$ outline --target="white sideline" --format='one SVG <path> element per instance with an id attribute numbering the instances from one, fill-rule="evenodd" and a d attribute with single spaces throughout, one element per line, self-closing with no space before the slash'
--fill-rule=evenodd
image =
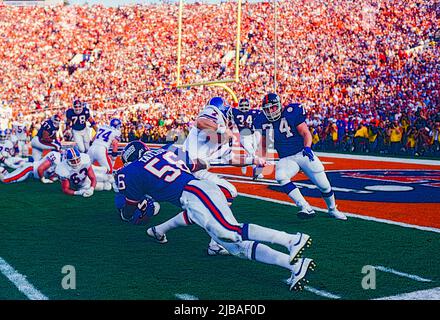
<path id="1" fill-rule="evenodd" d="M 352 213 L 342 212 L 348 217 L 358 218 L 364 220 L 377 222 L 409 228 L 437 233 L 440 233 L 440 229 L 436 228 L 420 226 L 416 225 L 398 222 L 390 220 L 383 219 L 372 217 L 355 214 Z M 286 201 L 277 200 L 249 194 L 243 193 L 237 193 L 241 196 L 252 198 L 265 201 L 286 205 L 293 206 L 297 207 L 294 203 Z M 319 211 L 323 211 L 324 209 L 316 207 L 311 207 L 315 210 Z"/>
<path id="2" fill-rule="evenodd" d="M 432 280 L 420 277 L 419 276 L 406 273 L 395 270 L 394 269 L 382 266 L 373 266 L 375 269 L 384 272 L 394 274 L 398 276 L 405 277 L 416 281 L 423 282 L 432 282 Z"/>
<path id="3" fill-rule="evenodd" d="M 50 300 L 38 290 L 30 283 L 28 281 L 25 276 L 19 273 L 0 256 L 0 272 L 14 284 L 18 289 L 21 292 L 30 300 Z"/>
<path id="4" fill-rule="evenodd" d="M 188 294 L 175 294 L 175 297 L 180 300 L 199 300 L 199 298 L 195 296 Z"/>
<path id="5" fill-rule="evenodd" d="M 310 286 L 304 286 L 304 290 L 308 291 L 322 297 L 330 299 L 341 299 L 341 296 L 333 294 L 329 292 L 322 290 L 320 290 Z M 282 281 L 287 284 L 289 279 Z"/>
<path id="6" fill-rule="evenodd" d="M 373 299 L 374 300 L 440 300 L 440 287 L 439 287 L 431 289 L 423 290 L 422 290 L 391 296 Z"/>

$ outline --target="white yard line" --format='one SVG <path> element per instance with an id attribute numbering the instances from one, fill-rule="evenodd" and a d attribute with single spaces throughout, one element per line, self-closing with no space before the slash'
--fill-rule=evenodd
<path id="1" fill-rule="evenodd" d="M 368 221 L 372 221 L 382 223 L 393 225 L 401 226 L 402 227 L 426 231 L 437 233 L 440 233 L 440 229 L 436 228 L 420 226 L 383 219 L 351 213 L 343 212 L 346 216 L 350 217 L 357 218 Z M 293 206 L 297 206 L 291 202 L 278 200 L 249 194 L 243 193 L 237 193 L 241 196 L 271 202 L 286 205 Z M 312 207 L 314 210 L 323 211 L 324 209 L 316 207 Z"/>
<path id="2" fill-rule="evenodd" d="M 180 300 L 199 300 L 199 298 L 195 296 L 188 294 L 175 294 L 175 297 Z"/>
<path id="3" fill-rule="evenodd" d="M 420 277 L 420 276 L 410 274 L 398 271 L 391 268 L 386 267 L 382 266 L 374 266 L 375 269 L 384 272 L 394 274 L 398 276 L 405 277 L 416 281 L 423 282 L 432 282 L 432 280 Z"/>
<path id="4" fill-rule="evenodd" d="M 413 292 L 400 294 L 392 296 L 385 297 L 374 299 L 372 300 L 440 300 L 440 287 L 436 288 L 416 291 Z"/>
<path id="5" fill-rule="evenodd" d="M 320 290 L 310 286 L 304 286 L 304 290 L 308 291 L 314 294 L 325 298 L 332 299 L 341 299 L 341 296 L 335 294 L 322 290 Z M 283 281 L 284 283 L 288 284 L 288 279 L 287 279 Z"/>
<path id="6" fill-rule="evenodd" d="M 26 277 L 18 272 L 2 258 L 0 256 L 0 272 L 14 284 L 18 289 L 21 292 L 30 300 L 48 300 L 48 298 L 33 286 L 26 278 Z"/>

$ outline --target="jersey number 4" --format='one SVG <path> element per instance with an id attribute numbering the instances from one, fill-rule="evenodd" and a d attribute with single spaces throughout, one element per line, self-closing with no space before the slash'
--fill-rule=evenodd
<path id="1" fill-rule="evenodd" d="M 144 167 L 148 171 L 163 180 L 170 183 L 176 180 L 180 176 L 182 171 L 190 173 L 190 171 L 183 161 L 176 159 L 177 157 L 173 152 L 168 152 L 164 154 L 163 153 L 162 158 L 169 163 L 159 167 L 161 168 L 156 167 L 158 162 L 160 162 L 160 158 L 155 158 L 148 162 Z"/>
<path id="2" fill-rule="evenodd" d="M 279 132 L 282 133 L 286 134 L 286 138 L 292 137 L 294 135 L 292 132 L 290 125 L 289 125 L 287 120 L 283 117 L 284 118 L 281 118 L 279 126 Z M 264 124 L 263 126 L 263 130 L 269 129 L 271 130 L 273 129 L 273 125 L 271 124 Z"/>

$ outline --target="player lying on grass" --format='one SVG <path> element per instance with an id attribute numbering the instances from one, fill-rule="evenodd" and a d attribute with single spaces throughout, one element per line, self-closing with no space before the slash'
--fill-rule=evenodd
<path id="1" fill-rule="evenodd" d="M 22 166 L 15 170 L 9 173 L 4 169 L 0 167 L 0 181 L 7 184 L 14 183 L 22 182 L 30 178 L 40 179 L 39 180 L 44 183 L 51 183 L 58 179 L 55 174 L 55 169 L 57 165 L 61 162 L 61 154 L 56 151 L 52 151 L 47 154 L 40 160 L 36 162 L 25 162 Z"/>
<path id="2" fill-rule="evenodd" d="M 306 245 L 310 244 L 311 240 L 309 236 L 303 233 L 291 234 L 253 224 L 238 223 L 231 210 L 224 194 L 216 184 L 210 181 L 196 179 L 182 160 L 174 153 L 164 149 L 157 149 L 136 153 L 140 158 L 120 169 L 116 174 L 119 192 L 117 197 L 119 204 L 137 203 L 139 208 L 143 207 L 143 201 L 148 206 L 148 200 L 145 201 L 145 194 L 160 202 L 168 202 L 181 208 L 185 211 L 175 217 L 181 225 L 196 224 L 201 227 L 217 242 L 227 249 L 229 253 L 240 258 L 259 261 L 263 263 L 277 265 L 287 269 L 292 273 L 288 282 L 291 290 L 302 288 L 308 270 L 313 268 L 314 264 L 313 260 L 309 258 L 300 258 L 301 253 Z M 260 242 L 267 242 L 283 246 L 290 252 L 287 254 L 273 249 Z"/>
<path id="3" fill-rule="evenodd" d="M 256 118 L 254 124 L 256 130 L 261 133 L 261 144 L 263 157 L 266 153 L 266 137 L 271 138 L 280 159 L 276 166 L 275 177 L 285 193 L 293 200 L 300 209 L 297 215 L 302 218 L 307 218 L 315 216 L 315 212 L 310 205 L 305 199 L 298 188 L 291 180 L 301 169 L 313 183 L 319 188 L 328 208 L 328 215 L 337 219 L 344 220 L 348 219 L 345 215 L 337 210 L 333 191 L 325 173 L 323 164 L 311 149 L 312 137 L 305 121 L 306 117 L 306 110 L 299 104 L 289 104 L 283 109 L 280 98 L 276 93 L 269 93 L 263 98 L 262 107 L 263 113 Z"/>
<path id="4" fill-rule="evenodd" d="M 15 146 L 13 142 L 12 142 L 8 133 L 9 129 L 5 130 L 0 130 L 0 167 L 15 169 L 20 167 L 27 162 L 26 159 L 21 158 L 15 156 L 17 151 Z"/>
<path id="5" fill-rule="evenodd" d="M 112 176 L 104 173 L 107 170 L 103 167 L 101 172 L 98 172 L 99 169 L 94 169 L 91 163 L 90 158 L 87 154 L 80 153 L 78 149 L 75 147 L 66 149 L 64 155 L 63 159 L 59 165 L 57 166 L 55 171 L 61 182 L 62 190 L 65 194 L 78 196 L 89 197 L 93 195 L 95 190 L 97 191 L 106 190 L 111 190 L 111 182 Z"/>

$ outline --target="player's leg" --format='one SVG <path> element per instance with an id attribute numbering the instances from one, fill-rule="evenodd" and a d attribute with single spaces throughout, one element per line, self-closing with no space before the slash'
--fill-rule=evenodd
<path id="1" fill-rule="evenodd" d="M 166 233 L 171 230 L 176 228 L 188 226 L 194 224 L 189 218 L 186 210 L 181 212 L 172 218 L 166 221 L 159 225 L 148 228 L 146 232 L 148 236 L 152 237 L 157 241 L 161 243 L 167 243 Z"/>
<path id="2" fill-rule="evenodd" d="M 112 174 L 113 170 L 113 164 L 111 158 L 109 157 L 107 148 L 103 146 L 93 146 L 93 144 L 91 148 L 94 148 L 95 152 L 96 161 L 98 162 L 101 167 L 105 168 L 107 174 Z"/>
<path id="3" fill-rule="evenodd" d="M 31 143 L 32 149 L 32 155 L 34 162 L 41 160 L 43 153 L 44 150 L 58 150 L 60 146 L 55 144 L 55 143 L 48 144 L 44 144 L 40 142 L 38 136 L 37 136 L 32 139 Z"/>
<path id="4" fill-rule="evenodd" d="M 202 180 L 210 181 L 219 186 L 219 187 L 225 196 L 229 204 L 232 204 L 233 200 L 237 197 L 238 193 L 234 185 L 231 184 L 231 183 L 224 179 L 219 177 L 217 174 L 210 172 L 206 170 L 201 170 L 194 173 L 194 176 L 199 179 Z"/>
<path id="5" fill-rule="evenodd" d="M 328 212 L 330 216 L 338 219 L 345 220 L 347 219 L 345 215 L 337 210 L 334 193 L 324 170 L 324 167 L 322 163 L 319 158 L 315 154 L 314 160 L 310 161 L 306 156 L 301 159 L 297 161 L 303 171 L 312 182 L 314 184 L 318 187 L 321 192 L 323 198 L 328 208 Z"/>
<path id="6" fill-rule="evenodd" d="M 243 148 L 245 151 L 247 156 L 254 157 L 255 155 L 255 149 L 254 151 L 252 140 L 251 142 L 252 137 L 253 136 L 249 135 L 240 134 L 240 143 Z M 241 169 L 243 175 L 246 175 L 247 167 L 248 166 L 242 166 Z"/>
<path id="7" fill-rule="evenodd" d="M 86 127 L 83 131 L 82 135 L 83 137 L 83 141 L 85 152 L 89 151 L 91 138 L 90 134 L 90 130 Z"/>
<path id="8" fill-rule="evenodd" d="M 33 163 L 29 163 L 9 173 L 4 174 L 0 174 L 0 181 L 7 184 L 21 182 L 29 178 L 34 176 Z"/>
<path id="9" fill-rule="evenodd" d="M 95 188 L 96 191 L 102 191 L 104 190 L 109 191 L 112 189 L 112 185 L 110 181 L 109 180 L 109 176 L 110 175 L 106 174 L 106 170 L 105 168 L 93 166 L 93 171 L 94 171 L 97 182 Z"/>
<path id="10" fill-rule="evenodd" d="M 298 188 L 291 180 L 292 176 L 293 177 L 299 172 L 300 168 L 295 160 L 295 156 L 291 156 L 280 159 L 276 166 L 275 178 L 281 186 L 282 190 L 291 198 L 300 209 L 297 215 L 302 218 L 308 218 L 312 217 L 316 214 L 308 202 L 305 199 Z"/>
<path id="11" fill-rule="evenodd" d="M 233 243 L 219 240 L 219 243 L 223 246 L 233 255 L 243 259 L 252 260 L 267 264 L 276 265 L 291 271 L 291 276 L 287 282 L 290 287 L 290 290 L 294 289 L 295 290 L 302 289 L 307 282 L 305 278 L 309 270 L 314 270 L 315 266 L 316 266 L 313 260 L 309 258 L 298 258 L 295 262 L 291 264 L 291 259 L 289 255 L 273 249 L 266 245 L 255 241 L 241 241 Z"/>
<path id="12" fill-rule="evenodd" d="M 79 131 L 77 130 L 72 130 L 73 138 L 73 139 L 77 146 L 79 151 L 82 153 L 86 152 L 84 143 L 83 134 L 82 134 L 84 130 Z"/>

